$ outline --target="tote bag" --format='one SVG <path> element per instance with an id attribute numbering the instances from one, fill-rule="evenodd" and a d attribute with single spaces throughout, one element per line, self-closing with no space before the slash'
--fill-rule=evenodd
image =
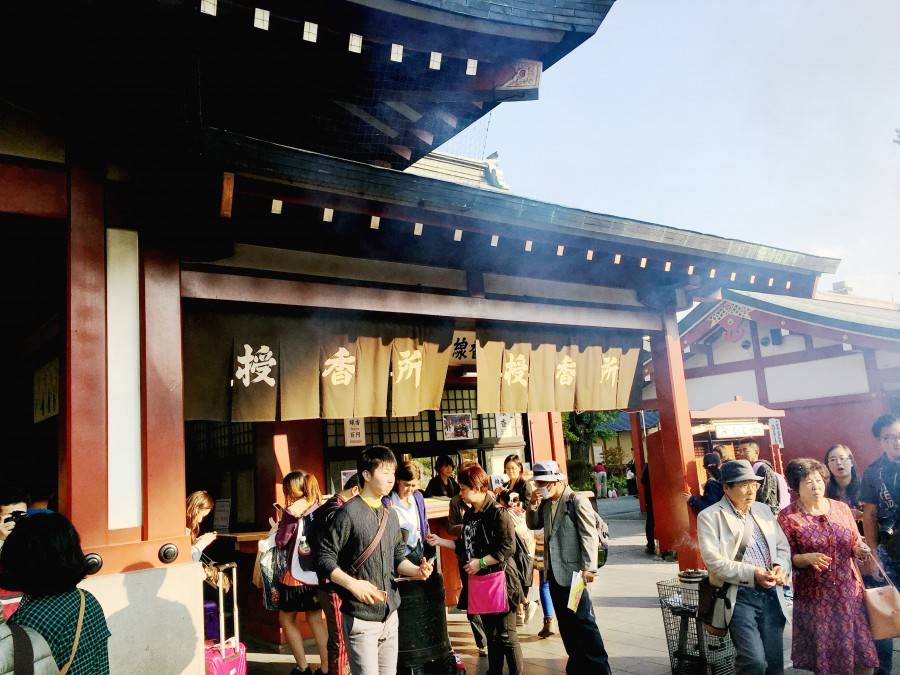
<path id="1" fill-rule="evenodd" d="M 887 582 L 886 586 L 875 588 L 865 589 L 864 596 L 867 615 L 873 639 L 878 640 L 900 637 L 900 594 L 874 554 L 878 569 Z"/>
<path id="2" fill-rule="evenodd" d="M 300 585 L 318 585 L 319 581 L 315 571 L 305 569 L 301 562 L 301 556 L 306 557 L 310 557 L 311 553 L 306 542 L 304 518 L 300 518 L 289 568 L 290 574 Z"/>
<path id="3" fill-rule="evenodd" d="M 468 582 L 467 613 L 472 614 L 506 614 L 509 610 L 506 587 L 505 572 L 501 570 L 496 572 L 483 575 L 469 575 Z"/>

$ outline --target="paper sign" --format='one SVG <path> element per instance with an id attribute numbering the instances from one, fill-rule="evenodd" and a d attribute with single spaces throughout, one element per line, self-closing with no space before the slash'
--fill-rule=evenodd
<path id="1" fill-rule="evenodd" d="M 470 439 L 474 438 L 472 422 L 472 417 L 470 413 L 442 414 L 442 423 L 444 435 L 444 440 Z"/>
<path id="2" fill-rule="evenodd" d="M 723 439 L 749 437 L 763 436 L 765 431 L 763 424 L 756 422 L 737 422 L 735 423 L 716 423 L 714 427 L 715 433 L 717 439 Z"/>
<path id="3" fill-rule="evenodd" d="M 782 448 L 784 448 L 782 431 L 780 419 L 776 418 L 770 418 L 768 421 L 769 431 L 772 444 L 777 445 Z"/>
<path id="4" fill-rule="evenodd" d="M 360 417 L 349 418 L 344 420 L 345 446 L 350 447 L 365 446 L 365 429 L 364 418 Z"/>
<path id="5" fill-rule="evenodd" d="M 230 527 L 231 505 L 231 498 L 225 498 L 223 499 L 217 499 L 215 504 L 213 529 L 217 532 L 228 532 Z"/>

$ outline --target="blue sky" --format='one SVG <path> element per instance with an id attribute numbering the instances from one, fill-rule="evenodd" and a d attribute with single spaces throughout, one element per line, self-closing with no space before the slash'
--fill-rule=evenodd
<path id="1" fill-rule="evenodd" d="M 900 124 L 900 0 L 758 0 L 752 3 L 723 0 L 618 0 L 595 36 L 543 74 L 539 101 L 501 105 L 492 115 L 444 146 L 441 151 L 463 154 L 498 151 L 507 180 L 516 193 L 572 206 L 844 259 L 836 277 L 826 277 L 819 286 L 827 290 L 835 279 L 847 280 L 857 294 L 900 302 L 900 145 L 894 143 Z"/>

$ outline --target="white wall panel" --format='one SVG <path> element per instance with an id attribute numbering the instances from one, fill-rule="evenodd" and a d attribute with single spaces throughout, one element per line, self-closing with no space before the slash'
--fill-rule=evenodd
<path id="1" fill-rule="evenodd" d="M 869 387 L 863 355 L 859 352 L 839 357 L 766 368 L 765 373 L 769 400 L 774 404 L 780 401 L 809 400 L 818 398 L 865 393 L 869 391 Z"/>
<path id="2" fill-rule="evenodd" d="M 805 340 L 802 335 L 794 334 L 790 334 L 782 338 L 783 341 L 781 345 L 776 345 L 771 343 L 767 346 L 761 344 L 760 347 L 762 357 L 767 357 L 790 353 L 801 352 L 805 350 Z M 760 338 L 768 337 L 771 339 L 770 331 L 761 329 Z"/>
<path id="3" fill-rule="evenodd" d="M 107 229 L 107 349 L 108 421 L 107 425 L 108 447 L 108 528 L 113 529 L 137 527 L 142 524 L 141 384 L 140 371 L 140 302 L 138 233 L 130 230 Z"/>
<path id="4" fill-rule="evenodd" d="M 706 409 L 718 404 L 731 400 L 736 396 L 741 396 L 745 400 L 755 402 L 759 401 L 754 370 L 748 370 L 731 373 L 687 379 L 687 386 L 689 407 L 693 410 Z"/>
<path id="5" fill-rule="evenodd" d="M 746 321 L 743 323 L 744 329 L 744 336 L 737 342 L 730 342 L 721 337 L 714 342 L 713 347 L 713 361 L 715 365 L 730 363 L 752 359 L 753 355 L 752 347 L 745 349 L 741 346 L 741 342 L 751 339 L 749 325 Z"/>
<path id="6" fill-rule="evenodd" d="M 881 369 L 900 367 L 900 352 L 892 352 L 880 350 L 875 352 L 877 367 Z"/>
<path id="7" fill-rule="evenodd" d="M 110 672 L 125 674 L 157 673 L 161 674 L 204 675 L 203 573 L 199 563 L 184 563 L 166 567 L 87 577 L 79 586 L 95 595 L 103 609 L 111 634 L 108 644 Z M 226 603 L 230 604 L 231 597 L 226 595 Z"/>
<path id="8" fill-rule="evenodd" d="M 841 343 L 836 341 L 823 338 L 817 336 L 813 336 L 812 339 L 813 343 L 813 347 L 817 349 L 836 345 Z"/>

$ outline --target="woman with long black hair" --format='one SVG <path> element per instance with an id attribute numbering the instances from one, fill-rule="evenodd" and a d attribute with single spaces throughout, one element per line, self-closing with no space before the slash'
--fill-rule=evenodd
<path id="1" fill-rule="evenodd" d="M 861 486 L 861 481 L 856 469 L 854 456 L 850 448 L 842 444 L 835 444 L 826 451 L 824 458 L 824 464 L 828 468 L 830 475 L 826 488 L 826 497 L 843 502 L 849 506 L 854 517 L 859 522 L 862 518 L 862 513 L 860 500 Z"/>

